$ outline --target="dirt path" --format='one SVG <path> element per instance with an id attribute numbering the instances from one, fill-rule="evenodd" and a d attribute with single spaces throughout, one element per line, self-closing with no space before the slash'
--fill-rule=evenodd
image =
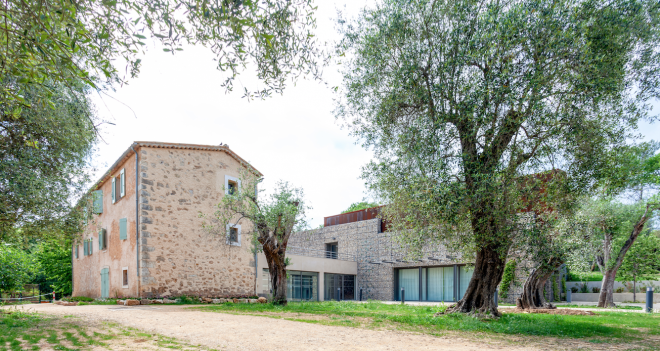
<path id="1" fill-rule="evenodd" d="M 477 342 L 458 338 L 454 336 L 437 337 L 399 331 L 386 330 L 382 331 L 322 325 L 263 317 L 204 312 L 187 309 L 182 306 L 151 306 L 129 307 L 106 305 L 93 305 L 69 307 L 49 304 L 22 305 L 23 308 L 43 313 L 62 316 L 71 315 L 90 321 L 109 321 L 151 332 L 222 350 L 355 350 L 455 350 L 459 351 L 520 350 L 538 350 L 528 345 L 521 346 L 495 341 Z"/>

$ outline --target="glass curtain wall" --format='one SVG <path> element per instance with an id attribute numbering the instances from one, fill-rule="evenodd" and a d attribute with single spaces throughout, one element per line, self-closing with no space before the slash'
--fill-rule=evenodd
<path id="1" fill-rule="evenodd" d="M 456 270 L 454 266 L 447 266 L 443 267 L 423 267 L 421 270 L 421 285 L 420 282 L 420 267 L 407 269 L 398 269 L 398 289 L 397 294 L 398 300 L 401 300 L 401 288 L 405 288 L 405 296 L 406 300 L 436 301 L 456 301 L 464 295 L 470 280 L 472 276 L 473 268 L 467 268 L 464 266 L 458 266 Z M 455 277 L 455 271 L 458 271 L 459 276 Z"/>
<path id="2" fill-rule="evenodd" d="M 466 291 L 470 281 L 473 275 L 474 267 L 460 266 L 459 271 L 459 275 L 460 279 L 459 284 L 459 293 L 462 299 Z"/>
<path id="3" fill-rule="evenodd" d="M 318 272 L 287 271 L 287 301 L 318 301 Z"/>

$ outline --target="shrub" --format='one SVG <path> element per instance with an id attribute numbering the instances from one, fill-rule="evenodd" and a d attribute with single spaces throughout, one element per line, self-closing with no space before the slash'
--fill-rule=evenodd
<path id="1" fill-rule="evenodd" d="M 579 289 L 576 287 L 571 287 L 571 292 L 574 293 L 578 293 Z"/>
<path id="2" fill-rule="evenodd" d="M 556 277 L 554 274 L 552 277 L 551 275 L 552 282 L 553 301 L 559 301 L 560 299 L 560 295 Z"/>
<path id="3" fill-rule="evenodd" d="M 624 287 L 619 287 L 615 289 L 615 293 L 623 293 L 625 289 Z"/>
<path id="4" fill-rule="evenodd" d="M 598 293 L 600 292 L 600 288 L 597 287 L 593 287 L 592 290 L 593 293 Z"/>
<path id="5" fill-rule="evenodd" d="M 580 293 L 587 293 L 589 292 L 587 283 L 582 283 L 581 287 L 580 288 Z"/>
<path id="6" fill-rule="evenodd" d="M 510 289 L 511 285 L 515 279 L 515 269 L 517 264 L 515 260 L 510 260 L 512 261 L 507 262 L 505 266 L 501 283 L 500 288 L 500 293 L 502 298 L 504 299 L 508 297 L 508 293 Z"/>
<path id="7" fill-rule="evenodd" d="M 76 297 L 72 297 L 62 298 L 62 300 L 70 302 L 92 302 L 95 300 L 92 298 L 81 296 L 74 296 Z"/>

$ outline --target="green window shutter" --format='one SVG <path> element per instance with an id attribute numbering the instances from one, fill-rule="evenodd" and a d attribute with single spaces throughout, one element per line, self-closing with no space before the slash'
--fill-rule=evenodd
<path id="1" fill-rule="evenodd" d="M 112 188 L 111 192 L 112 196 L 112 203 L 114 204 L 116 201 L 116 178 L 113 177 L 112 180 Z"/>
<path id="2" fill-rule="evenodd" d="M 125 169 L 122 169 L 120 173 L 120 197 L 122 197 L 122 199 L 125 195 Z"/>
<path id="3" fill-rule="evenodd" d="M 83 255 L 86 256 L 88 255 L 88 240 L 84 240 L 83 243 Z"/>
<path id="4" fill-rule="evenodd" d="M 102 190 L 97 190 L 93 192 L 93 212 L 97 214 L 99 214 L 103 213 L 103 194 Z"/>
<path id="5" fill-rule="evenodd" d="M 120 240 L 124 240 L 127 239 L 127 218 L 122 218 L 119 220 L 120 236 Z"/>
<path id="6" fill-rule="evenodd" d="M 93 254 L 93 238 L 90 238 L 89 241 L 89 253 L 90 255 Z"/>

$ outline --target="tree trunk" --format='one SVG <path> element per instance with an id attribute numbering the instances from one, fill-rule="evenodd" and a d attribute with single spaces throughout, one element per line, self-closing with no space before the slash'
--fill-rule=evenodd
<path id="1" fill-rule="evenodd" d="M 264 244 L 263 248 L 268 264 L 271 281 L 272 299 L 272 303 L 276 305 L 287 305 L 287 277 L 285 261 L 285 250 L 279 250 L 275 247 L 271 247 L 271 245 Z"/>
<path id="2" fill-rule="evenodd" d="M 458 303 L 447 310 L 448 313 L 457 312 L 467 313 L 471 312 L 475 312 L 486 315 L 490 314 L 497 317 L 501 316 L 494 302 L 494 294 L 502 278 L 505 265 L 506 257 L 502 257 L 496 248 L 489 246 L 478 251 L 475 263 L 475 269 L 467 289 L 462 299 Z"/>
<path id="3" fill-rule="evenodd" d="M 616 268 L 608 270 L 603 274 L 603 278 L 599 298 L 598 307 L 617 307 L 613 301 L 613 289 L 616 275 L 616 271 L 618 268 L 617 266 Z"/>
<path id="4" fill-rule="evenodd" d="M 646 223 L 652 215 L 654 210 L 658 209 L 658 203 L 647 204 L 645 211 L 633 228 L 628 238 L 616 255 L 610 255 L 611 258 L 602 264 L 603 267 L 611 267 L 604 272 L 599 299 L 598 307 L 616 307 L 613 301 L 614 284 L 617 271 L 620 267 L 626 254 L 644 228 Z M 613 264 L 609 262 L 612 258 L 614 260 Z M 608 250 L 607 244 L 603 251 Z"/>
<path id="5" fill-rule="evenodd" d="M 523 287 L 523 291 L 520 297 L 516 301 L 517 307 L 523 309 L 552 309 L 556 308 L 555 306 L 545 300 L 544 292 L 546 283 L 556 269 L 557 269 L 563 264 L 563 260 L 552 258 L 546 263 L 541 264 L 538 268 L 534 269 L 528 277 Z"/>

